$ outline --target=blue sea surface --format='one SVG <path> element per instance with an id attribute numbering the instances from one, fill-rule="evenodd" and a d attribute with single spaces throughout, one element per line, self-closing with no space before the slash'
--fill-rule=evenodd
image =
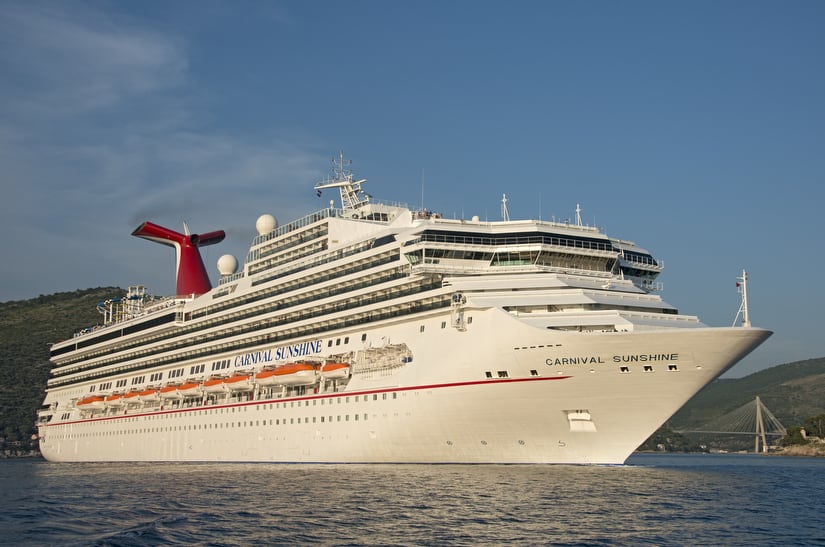
<path id="1" fill-rule="evenodd" d="M 510 465 L 310 465 L 179 463 L 54 464 L 37 459 L 0 461 L 0 545 L 142 546 L 147 545 L 204 545 L 217 546 L 305 544 L 341 545 L 825 545 L 825 459 L 737 455 L 668 455 L 638 454 L 622 466 Z"/>

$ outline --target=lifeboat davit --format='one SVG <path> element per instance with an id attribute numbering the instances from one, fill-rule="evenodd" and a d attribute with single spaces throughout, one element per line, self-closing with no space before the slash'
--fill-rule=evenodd
<path id="1" fill-rule="evenodd" d="M 326 362 L 321 369 L 321 375 L 326 379 L 335 380 L 348 378 L 351 366 L 347 363 L 331 362 Z"/>
<path id="2" fill-rule="evenodd" d="M 181 396 L 186 397 L 191 397 L 198 396 L 201 392 L 201 384 L 194 382 L 187 382 L 177 387 L 177 391 Z"/>
<path id="3" fill-rule="evenodd" d="M 277 379 L 276 383 L 283 385 L 292 386 L 309 385 L 315 383 L 317 379 L 316 377 L 317 365 L 312 363 L 288 363 L 273 370 L 273 374 Z"/>
<path id="4" fill-rule="evenodd" d="M 155 389 L 148 389 L 140 392 L 139 397 L 142 402 L 148 402 L 146 403 L 156 402 L 160 400 L 159 390 Z"/>
<path id="5" fill-rule="evenodd" d="M 179 399 L 183 397 L 178 391 L 178 385 L 167 385 L 159 390 L 159 394 L 162 399 Z"/>
<path id="6" fill-rule="evenodd" d="M 209 393 L 220 393 L 226 391 L 226 387 L 224 383 L 224 378 L 214 378 L 204 381 L 203 386 L 203 391 Z"/>
<path id="7" fill-rule="evenodd" d="M 77 407 L 83 410 L 94 410 L 103 409 L 105 405 L 104 397 L 100 396 L 88 396 L 81 399 L 76 402 Z"/>
<path id="8" fill-rule="evenodd" d="M 113 394 L 106 397 L 104 403 L 105 401 L 105 406 L 110 407 L 121 407 L 124 403 L 122 394 Z"/>
<path id="9" fill-rule="evenodd" d="M 231 391 L 248 391 L 254 389 L 251 380 L 251 375 L 247 374 L 242 375 L 233 375 L 223 380 L 223 384 Z"/>

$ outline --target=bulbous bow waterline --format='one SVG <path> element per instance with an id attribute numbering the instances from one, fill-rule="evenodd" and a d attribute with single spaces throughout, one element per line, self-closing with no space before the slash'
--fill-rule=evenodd
<path id="1" fill-rule="evenodd" d="M 219 243 L 225 238 L 225 232 L 221 230 L 200 234 L 183 234 L 147 221 L 133 231 L 132 235 L 166 245 L 174 247 L 176 252 L 176 295 L 199 295 L 208 292 L 212 287 L 198 248 L 204 246 Z"/>

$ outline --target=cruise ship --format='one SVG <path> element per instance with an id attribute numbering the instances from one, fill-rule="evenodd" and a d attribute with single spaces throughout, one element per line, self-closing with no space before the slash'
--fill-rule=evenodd
<path id="1" fill-rule="evenodd" d="M 219 243 L 225 232 L 181 233 L 145 221 L 132 235 L 173 247 L 177 261 L 176 295 L 160 299 L 139 285 L 98 305 L 101 322 L 51 346 L 52 370 L 37 421 L 41 454 L 50 461 L 180 461 L 357 463 L 537 463 L 620 464 L 698 391 L 762 343 L 772 333 L 750 325 L 744 292 L 745 318 L 737 327 L 710 327 L 664 302 L 659 295 L 662 264 L 643 248 L 582 223 L 578 211 L 573 221 L 511 220 L 502 199 L 502 220 L 450 219 L 435 212 L 373 199 L 353 176 L 350 162 L 338 155 L 331 177 L 316 184 L 313 190 L 340 195 L 325 208 L 283 225 L 269 214 L 256 219 L 257 232 L 241 269 L 231 254 L 219 257 L 217 283 L 213 288 L 198 248 Z"/>

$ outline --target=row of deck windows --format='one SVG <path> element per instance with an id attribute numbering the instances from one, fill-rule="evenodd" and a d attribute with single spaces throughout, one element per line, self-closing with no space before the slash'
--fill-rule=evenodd
<path id="1" fill-rule="evenodd" d="M 360 325 L 393 317 L 449 306 L 449 295 L 442 295 L 423 302 L 418 302 L 411 306 L 396 306 L 367 314 L 342 317 L 323 326 L 318 323 L 310 324 L 274 335 L 262 334 L 250 339 L 189 351 L 184 354 L 171 355 L 153 360 L 140 365 L 127 367 L 131 370 L 156 367 L 166 363 L 192 358 L 207 357 L 213 354 L 259 346 L 265 343 L 272 343 L 329 331 L 334 329 Z M 383 295 L 375 295 L 368 300 L 372 302 L 397 299 L 410 294 L 417 294 L 439 288 L 441 283 L 437 280 L 426 283 L 422 282 L 388 291 Z M 97 369 L 121 361 L 133 359 L 139 355 L 149 355 L 168 352 L 171 348 L 167 347 L 155 347 L 128 356 L 116 357 L 98 362 L 93 367 Z M 298 317 L 277 318 L 275 324 L 286 324 L 323 315 L 326 310 L 304 310 L 293 314 Z M 212 343 L 224 337 L 234 336 L 249 331 L 257 331 L 264 327 L 260 325 L 251 325 L 211 338 Z M 354 301 L 348 305 L 341 306 L 338 311 L 358 307 L 367 302 Z M 74 379 L 63 381 L 53 381 L 49 383 L 50 388 L 78 381 Z M 107 375 L 112 372 L 90 372 L 85 378 Z M 180 340 L 174 347 L 190 345 L 190 340 Z M 63 374 L 76 374 L 75 370 Z"/>
<path id="2" fill-rule="evenodd" d="M 329 305 L 322 309 L 299 310 L 261 323 L 253 323 L 219 332 L 209 334 L 209 342 L 279 324 L 283 324 L 324 315 L 333 312 L 384 301 L 436 287 L 438 283 L 431 282 L 427 284 L 418 282 L 406 288 L 396 287 L 386 291 L 382 295 L 375 294 Z M 387 272 L 380 278 L 352 285 L 339 285 L 335 288 L 330 287 L 323 293 L 306 294 L 281 302 L 278 307 L 296 306 L 323 298 L 350 291 L 371 287 L 407 276 L 402 270 Z M 229 318 L 225 318 L 206 324 L 202 323 L 186 328 L 179 329 L 169 334 L 136 340 L 119 347 L 118 351 L 141 346 L 149 342 L 182 337 L 186 334 L 202 330 L 208 326 L 216 326 L 228 323 L 234 323 L 254 316 L 264 312 L 272 311 L 272 308 L 247 310 L 243 313 Z M 96 364 L 95 368 L 120 360 L 131 358 L 141 354 L 150 354 L 189 345 L 192 341 L 183 339 L 176 343 L 152 350 L 139 351 L 134 354 L 116 359 L 105 360 Z M 100 354 L 105 354 L 108 350 L 104 349 L 90 354 L 77 356 L 67 363 L 78 362 Z M 70 374 L 77 371 L 73 370 L 61 374 Z"/>
<path id="3" fill-rule="evenodd" d="M 120 346 L 119 351 L 143 346 L 151 342 L 157 342 L 178 337 L 214 326 L 242 321 L 264 313 L 270 312 L 278 307 L 294 306 L 350 291 L 355 291 L 407 276 L 407 272 L 398 272 L 365 282 L 352 282 L 329 286 L 323 294 L 316 292 L 310 295 L 305 295 L 282 301 L 275 307 L 268 305 L 241 311 L 229 318 L 221 317 L 187 327 L 177 328 L 173 332 L 140 337 Z M 238 307 L 285 293 L 295 291 L 327 281 L 387 264 L 397 260 L 397 253 L 390 252 L 372 257 L 351 266 L 304 277 L 292 283 L 278 285 L 251 295 L 244 296 L 206 307 L 190 316 L 189 320 L 203 316 L 211 316 L 226 308 Z M 104 349 L 77 355 L 65 361 L 61 366 L 65 366 L 107 353 L 108 349 Z M 96 338 L 83 343 L 95 343 L 104 338 Z M 112 333 L 101 335 L 111 339 Z M 116 338 L 122 334 L 114 333 Z M 238 334 L 237 330 L 230 335 Z M 151 324 L 153 320 L 143 324 Z"/>
<path id="4" fill-rule="evenodd" d="M 332 423 L 369 420 L 369 413 L 312 416 L 235 421 L 236 420 L 217 421 L 201 424 L 122 429 L 117 431 L 99 432 L 61 433 L 49 434 L 50 438 L 65 439 L 160 432 L 164 432 L 260 426 L 279 426 L 303 424 Z M 363 401 L 363 402 L 394 399 L 398 399 L 398 392 L 389 393 L 357 395 L 327 399 L 314 399 L 310 400 L 269 403 L 259 405 L 213 409 L 200 409 L 187 411 L 183 413 L 164 413 L 135 417 L 123 417 L 122 423 L 127 424 L 139 421 L 162 421 L 211 415 L 243 413 L 259 411 L 316 406 L 331 406 L 346 403 Z M 85 422 L 78 424 L 67 424 L 51 431 L 60 431 L 71 428 L 91 426 L 96 427 L 94 422 Z"/>

